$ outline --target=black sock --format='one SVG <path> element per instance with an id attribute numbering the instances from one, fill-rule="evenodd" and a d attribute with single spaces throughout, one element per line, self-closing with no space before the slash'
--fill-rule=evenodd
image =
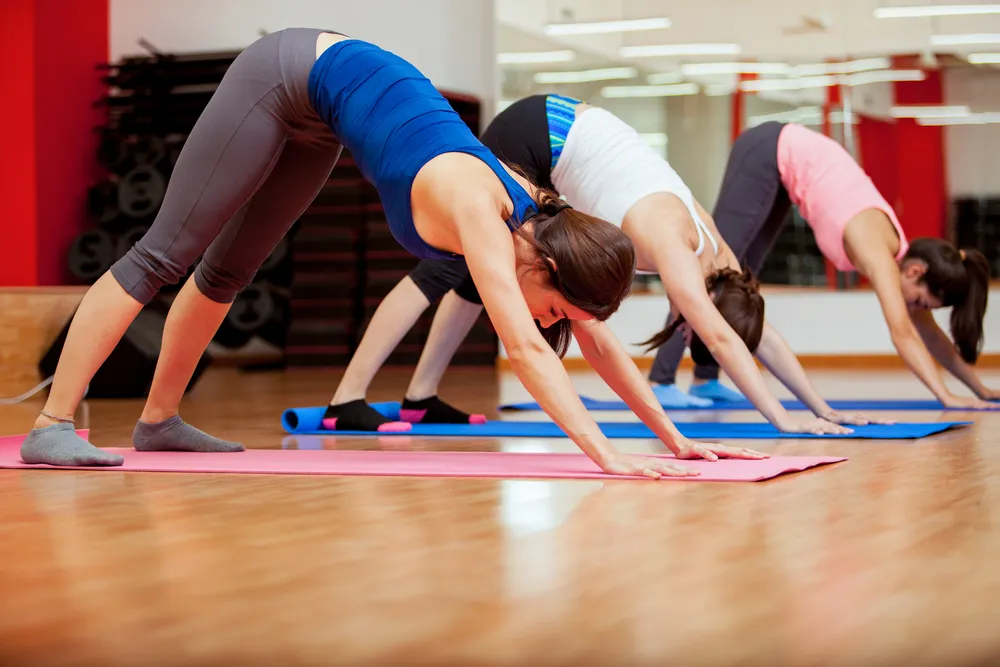
<path id="1" fill-rule="evenodd" d="M 486 422 L 485 416 L 476 414 L 471 415 L 455 408 L 442 401 L 436 395 L 428 398 L 417 401 L 404 398 L 401 408 L 401 418 L 405 421 L 416 423 L 450 423 L 479 424 Z"/>
<path id="2" fill-rule="evenodd" d="M 324 429 L 335 431 L 398 431 L 409 430 L 410 425 L 392 421 L 367 404 L 363 398 L 337 405 L 328 405 L 321 423 Z"/>

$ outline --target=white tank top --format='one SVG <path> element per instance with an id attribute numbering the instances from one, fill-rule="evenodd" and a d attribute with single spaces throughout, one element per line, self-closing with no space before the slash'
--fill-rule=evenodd
<path id="1" fill-rule="evenodd" d="M 605 220 L 620 228 L 629 209 L 646 196 L 661 192 L 673 194 L 681 200 L 692 216 L 698 237 L 698 245 L 695 254 L 700 256 L 704 250 L 706 236 L 717 255 L 719 244 L 698 214 L 692 193 L 673 168 L 648 145 L 634 129 L 606 110 L 592 106 L 578 116 L 570 128 L 559 160 L 552 172 L 552 182 L 569 204 L 583 212 Z"/>

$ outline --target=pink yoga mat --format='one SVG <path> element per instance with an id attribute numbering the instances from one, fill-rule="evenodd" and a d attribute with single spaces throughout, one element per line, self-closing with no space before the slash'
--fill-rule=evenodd
<path id="1" fill-rule="evenodd" d="M 116 467 L 63 468 L 44 465 L 28 465 L 20 461 L 19 447 L 24 436 L 0 437 L 0 468 L 14 469 L 155 472 L 387 476 L 509 478 L 636 479 L 604 474 L 586 455 L 571 453 L 548 454 L 491 452 L 361 451 L 341 450 L 249 450 L 238 453 L 139 452 L 133 449 L 108 448 L 126 457 L 124 465 Z M 662 478 L 692 481 L 759 481 L 825 464 L 845 461 L 846 457 L 817 456 L 813 457 L 774 457 L 762 460 L 681 461 L 682 465 L 701 472 L 701 476 L 684 478 Z"/>

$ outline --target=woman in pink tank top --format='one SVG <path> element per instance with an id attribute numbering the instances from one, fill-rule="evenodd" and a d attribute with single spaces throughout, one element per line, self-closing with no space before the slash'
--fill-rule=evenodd
<path id="1" fill-rule="evenodd" d="M 734 143 L 714 215 L 716 225 L 735 253 L 755 273 L 759 272 L 794 203 L 813 231 L 820 251 L 839 271 L 857 271 L 872 284 L 884 314 L 895 347 L 914 373 L 947 408 L 996 408 L 987 401 L 1000 399 L 1000 392 L 985 387 L 972 368 L 981 350 L 989 284 L 989 265 L 982 253 L 974 249 L 960 250 L 942 238 L 907 239 L 894 211 L 854 159 L 837 142 L 799 125 L 770 122 L 745 130 Z M 767 325 L 759 345 L 783 348 L 783 365 L 804 377 L 804 372 L 785 342 Z M 969 387 L 978 398 L 955 396 L 947 389 L 934 365 L 934 359 Z M 950 339 L 937 325 L 930 310 L 952 306 Z"/>

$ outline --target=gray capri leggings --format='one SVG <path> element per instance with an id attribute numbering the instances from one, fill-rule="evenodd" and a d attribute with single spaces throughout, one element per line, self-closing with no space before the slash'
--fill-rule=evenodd
<path id="1" fill-rule="evenodd" d="M 713 216 L 720 234 L 742 265 L 746 264 L 755 275 L 759 273 L 787 218 L 791 207 L 790 196 L 782 183 L 777 161 L 778 140 L 784 124 L 770 121 L 746 130 L 734 142 Z M 675 384 L 676 373 L 686 346 L 682 333 L 676 333 L 658 350 L 649 376 L 650 380 L 659 384 Z M 694 372 L 696 378 L 710 380 L 719 378 L 718 364 L 696 365 Z"/>
<path id="2" fill-rule="evenodd" d="M 148 303 L 164 285 L 178 282 L 199 257 L 203 257 L 194 272 L 195 285 L 207 298 L 220 303 L 231 303 L 242 289 L 252 281 L 259 267 L 324 186 L 343 149 L 326 123 L 315 113 L 308 98 L 308 79 L 316 58 L 316 41 L 323 29 L 288 29 L 259 38 L 235 59 L 186 141 L 175 166 L 160 209 L 149 231 L 110 269 L 114 277 L 129 294 L 142 304 Z"/>

